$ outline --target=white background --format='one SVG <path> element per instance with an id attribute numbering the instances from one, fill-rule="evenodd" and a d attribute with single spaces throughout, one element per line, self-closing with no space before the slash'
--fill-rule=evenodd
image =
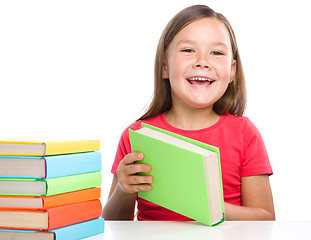
<path id="1" fill-rule="evenodd" d="M 311 36 L 308 24 L 311 20 L 308 1 L 299 0 L 293 1 L 270 0 L 256 1 L 239 0 L 181 1 L 139 1 L 57 0 L 51 1 L 35 0 L 11 0 L 0 2 L 0 137 L 35 136 L 94 138 L 100 138 L 103 163 L 102 199 L 105 204 L 111 181 L 110 169 L 121 132 L 132 122 L 139 117 L 151 97 L 153 89 L 153 65 L 156 46 L 160 35 L 167 22 L 179 11 L 187 6 L 199 3 L 203 3 L 224 14 L 232 24 L 236 35 L 246 76 L 248 91 L 248 106 L 246 114 L 260 130 L 264 138 L 274 172 L 271 181 L 274 197 L 277 220 L 292 220 L 311 219 L 311 210 L 309 206 L 310 192 L 310 115 L 310 72 Z"/>

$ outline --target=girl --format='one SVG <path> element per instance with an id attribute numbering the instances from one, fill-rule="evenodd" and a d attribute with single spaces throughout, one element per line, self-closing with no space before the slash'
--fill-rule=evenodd
<path id="1" fill-rule="evenodd" d="M 195 5 L 187 8 L 178 13 L 168 24 L 163 32 L 158 45 L 155 63 L 155 87 L 153 99 L 145 114 L 137 121 L 128 127 L 134 130 L 139 129 L 142 122 L 219 147 L 222 170 L 226 218 L 230 220 L 275 220 L 273 201 L 269 180 L 272 171 L 262 137 L 256 128 L 247 118 L 242 116 L 246 106 L 246 94 L 243 70 L 233 30 L 224 16 L 203 5 Z M 144 164 L 133 164 L 143 159 L 143 153 L 131 153 L 128 128 L 122 134 L 112 168 L 113 179 L 108 200 L 103 210 L 102 216 L 107 220 L 133 220 L 136 200 L 138 204 L 138 220 L 191 220 L 183 216 L 137 197 L 137 191 L 151 191 L 152 176 L 137 176 L 138 172 L 150 172 L 151 166 Z"/>

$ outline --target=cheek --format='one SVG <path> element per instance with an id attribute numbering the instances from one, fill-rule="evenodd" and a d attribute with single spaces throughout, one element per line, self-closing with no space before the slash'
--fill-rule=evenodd
<path id="1" fill-rule="evenodd" d="M 230 83 L 232 75 L 231 67 L 231 63 L 225 62 L 221 63 L 217 63 L 219 64 L 215 67 L 218 69 L 217 73 L 218 71 L 218 76 L 221 81 L 226 81 L 224 82 Z"/>
<path id="2" fill-rule="evenodd" d="M 172 78 L 176 78 L 174 77 L 178 76 L 179 72 L 178 65 L 172 64 L 170 64 L 169 67 L 168 74 L 169 72 L 169 76 L 170 80 Z"/>
<path id="3" fill-rule="evenodd" d="M 171 56 L 168 60 L 168 70 L 169 76 L 170 78 L 177 77 L 181 77 L 183 73 L 184 73 L 187 68 L 187 62 L 185 62 L 185 60 L 181 58 L 177 55 L 173 56 Z"/>

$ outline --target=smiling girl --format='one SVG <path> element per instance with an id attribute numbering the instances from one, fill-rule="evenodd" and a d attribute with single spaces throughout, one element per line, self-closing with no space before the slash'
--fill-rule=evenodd
<path id="1" fill-rule="evenodd" d="M 128 127 L 134 130 L 140 129 L 142 122 L 212 145 L 217 146 L 220 150 L 226 216 L 227 220 L 275 220 L 273 201 L 269 180 L 272 171 L 267 153 L 260 133 L 247 117 L 242 116 L 246 106 L 246 94 L 244 76 L 238 49 L 233 31 L 227 19 L 222 15 L 203 5 L 196 5 L 187 8 L 178 13 L 168 24 L 163 32 L 158 45 L 155 64 L 155 87 L 153 99 L 145 114 L 137 121 Z M 152 176 L 137 176 L 138 172 L 150 172 L 150 165 L 134 163 L 143 159 L 143 153 L 131 153 L 128 128 L 122 134 L 112 168 L 113 180 L 108 200 L 103 210 L 103 217 L 107 220 L 132 220 L 134 216 L 135 203 L 138 202 L 138 220 L 162 220 L 181 221 L 190 219 L 169 210 L 137 197 L 137 191 L 151 191 Z"/>

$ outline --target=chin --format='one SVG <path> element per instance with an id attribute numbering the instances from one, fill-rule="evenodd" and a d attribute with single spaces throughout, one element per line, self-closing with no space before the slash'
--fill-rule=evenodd
<path id="1" fill-rule="evenodd" d="M 213 108 L 213 102 L 212 104 L 210 103 L 191 103 L 189 104 L 188 105 L 188 106 L 194 109 L 202 109 Z"/>

